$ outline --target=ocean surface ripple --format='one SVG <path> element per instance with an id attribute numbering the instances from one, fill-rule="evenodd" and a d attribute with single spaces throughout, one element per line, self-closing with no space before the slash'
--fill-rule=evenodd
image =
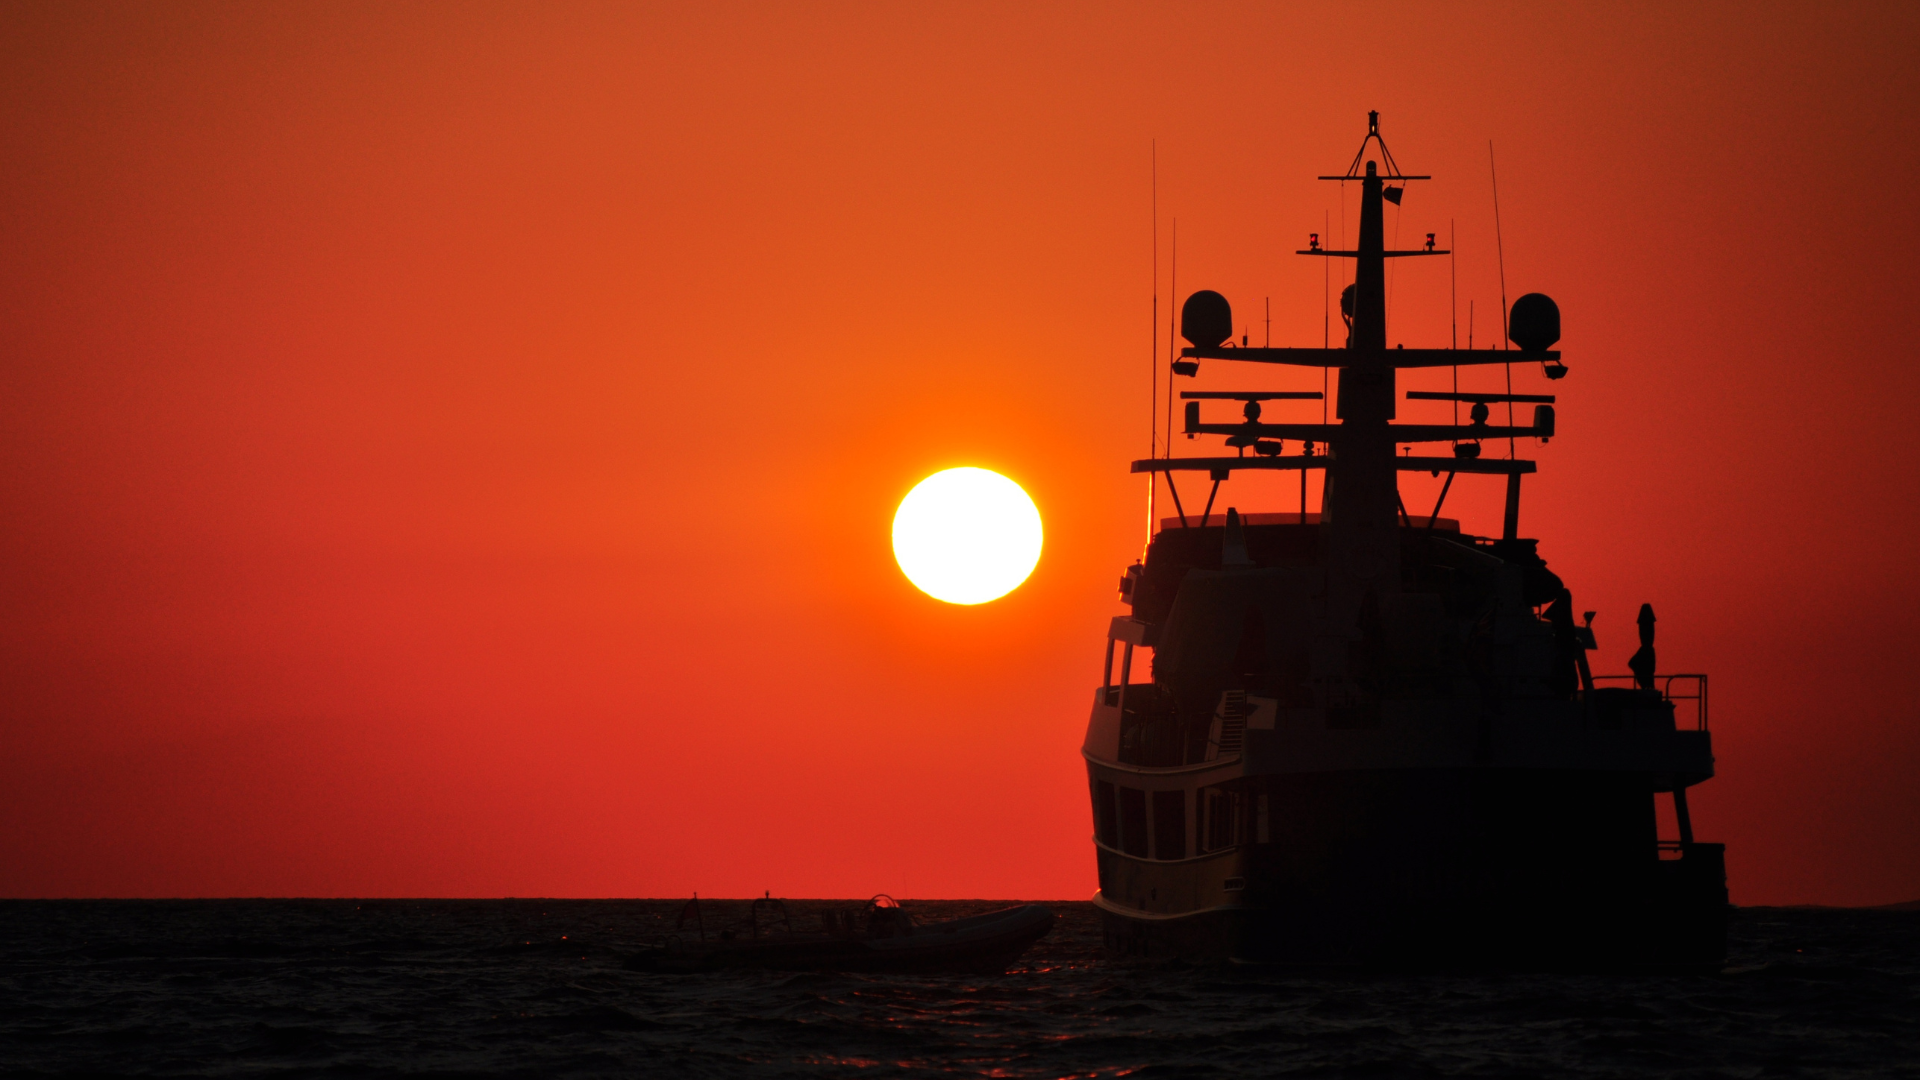
<path id="1" fill-rule="evenodd" d="M 1088 903 L 1054 903 L 1060 925 L 1004 976 L 892 976 L 735 972 L 698 976 L 642 974 L 622 967 L 638 941 L 672 926 L 680 901 L 363 901 L 0 901 L 0 1076 L 298 1076 L 1083 1077 L 1505 1077 L 1920 1077 L 1920 911 L 1746 908 L 1735 915 L 1733 955 L 1725 972 L 1714 976 L 1400 975 L 1307 974 L 1215 966 L 1123 966 L 1102 959 L 1098 919 Z M 993 909 L 1009 902 L 925 901 L 905 905 L 923 921 Z"/>

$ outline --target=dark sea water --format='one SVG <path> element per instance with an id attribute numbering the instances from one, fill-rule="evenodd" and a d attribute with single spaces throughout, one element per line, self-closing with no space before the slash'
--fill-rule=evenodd
<path id="1" fill-rule="evenodd" d="M 1731 964 L 1718 976 L 1382 976 L 1293 974 L 1219 967 L 1126 967 L 1102 960 L 1095 914 L 1087 903 L 1054 904 L 1061 924 L 1005 976 L 872 976 L 735 972 L 700 976 L 641 974 L 621 967 L 637 941 L 671 923 L 678 901 L 298 901 L 0 901 L 0 1076 L 162 1075 L 871 1077 L 914 1076 L 1101 1077 L 1231 1076 L 1920 1077 L 1920 912 L 1748 908 L 1736 914 Z M 908 902 L 922 920 L 989 910 L 1005 902 Z"/>

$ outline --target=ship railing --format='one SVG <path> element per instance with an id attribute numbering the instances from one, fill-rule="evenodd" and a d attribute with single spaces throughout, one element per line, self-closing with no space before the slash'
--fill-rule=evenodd
<path id="1" fill-rule="evenodd" d="M 1682 727 L 1679 707 L 1681 703 L 1690 703 L 1694 719 L 1692 730 L 1709 731 L 1708 676 L 1703 673 L 1655 674 L 1653 682 L 1662 699 L 1676 705 L 1676 727 Z M 1624 685 L 1630 687 L 1636 685 L 1636 676 L 1629 674 L 1614 675 L 1593 675 L 1595 685 Z"/>

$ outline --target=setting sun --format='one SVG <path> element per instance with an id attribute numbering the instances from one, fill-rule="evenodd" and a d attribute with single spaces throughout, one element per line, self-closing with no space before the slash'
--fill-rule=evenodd
<path id="1" fill-rule="evenodd" d="M 1041 518 L 1031 498 L 1017 483 L 990 470 L 962 466 L 936 473 L 917 484 L 902 501 L 893 520 L 893 545 L 898 565 L 910 581 L 927 594 L 948 603 L 970 605 L 998 599 L 1023 583 L 1037 564 L 1043 541 Z"/>

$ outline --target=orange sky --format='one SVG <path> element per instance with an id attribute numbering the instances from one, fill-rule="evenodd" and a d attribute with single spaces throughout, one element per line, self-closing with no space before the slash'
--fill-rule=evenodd
<path id="1" fill-rule="evenodd" d="M 1725 841 L 1735 901 L 1869 903 L 1920 898 L 1920 746 L 1906 676 L 1920 637 L 1914 348 L 1919 21 L 1912 8 L 1500 7 L 732 6 L 52 5 L 0 12 L 0 636 L 0 895 L 846 895 L 1084 897 L 1095 888 L 1080 740 L 1119 572 L 1140 550 L 1149 355 L 1149 140 L 1158 140 L 1162 257 L 1179 218 L 1179 290 L 1221 289 L 1259 342 L 1270 296 L 1275 344 L 1320 343 L 1321 264 L 1287 254 L 1343 209 L 1335 186 L 1374 108 L 1403 167 L 1434 174 L 1386 224 L 1404 247 L 1456 227 L 1460 304 L 1487 343 L 1500 309 L 1486 143 L 1497 148 L 1508 292 L 1548 291 L 1565 312 L 1559 437 L 1540 449 L 1521 524 L 1596 619 L 1603 670 L 1623 670 L 1640 601 L 1659 609 L 1662 668 L 1711 672 L 1719 777 L 1693 796 L 1699 835 Z M 1035 495 L 1049 534 L 1034 578 L 1002 602 L 956 609 L 917 594 L 891 564 L 888 520 L 919 477 L 959 463 L 1000 469 Z M 1396 265 L 1391 340 L 1444 345 L 1448 334 L 1444 262 Z M 1464 479 L 1448 503 L 1473 529 L 1497 529 L 1495 484 Z M 1209 365 L 1198 387 L 1317 386 L 1318 377 Z M 1222 497 L 1246 510 L 1291 508 L 1280 481 L 1234 480 Z"/>

